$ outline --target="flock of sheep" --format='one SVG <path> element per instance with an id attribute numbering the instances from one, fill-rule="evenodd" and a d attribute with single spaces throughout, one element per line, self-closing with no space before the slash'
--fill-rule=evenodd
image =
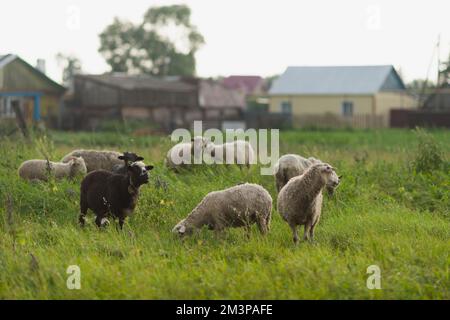
<path id="1" fill-rule="evenodd" d="M 75 150 L 63 157 L 59 163 L 46 160 L 30 160 L 23 162 L 18 171 L 20 177 L 29 180 L 40 180 L 47 181 L 50 176 L 57 178 L 72 178 L 78 175 L 85 176 L 81 182 L 79 223 L 84 226 L 86 213 L 91 209 L 96 215 L 96 225 L 100 228 L 109 224 L 108 217 L 117 218 L 121 229 L 126 218 L 133 212 L 138 200 L 140 187 L 149 182 L 149 172 L 154 167 L 143 163 L 144 158 L 132 152 L 121 153 L 113 151 Z M 298 227 L 304 225 L 304 240 L 313 240 L 315 227 L 320 219 L 324 189 L 331 195 L 339 184 L 340 180 L 332 166 L 312 157 L 308 159 L 298 155 L 290 154 L 281 157 L 275 165 L 274 176 L 278 193 L 277 210 L 292 230 L 294 243 L 299 243 Z M 248 233 L 252 224 L 256 224 L 261 234 L 266 234 L 270 229 L 272 206 L 272 198 L 268 191 L 258 184 L 243 183 L 227 189 L 208 193 L 185 219 L 181 220 L 171 231 L 181 236 L 186 236 L 205 226 L 211 230 L 220 231 L 230 227 L 244 227 Z M 200 151 L 206 151 L 214 160 L 219 160 L 233 149 L 235 163 L 245 164 L 248 168 L 256 156 L 250 144 L 244 141 L 237 141 L 217 146 L 203 137 L 196 137 L 189 143 L 180 143 L 174 146 L 168 151 L 165 161 L 167 168 L 181 172 L 179 168 L 189 166 L 188 162 L 174 163 L 174 155 L 182 156 L 187 153 L 192 157 Z"/>

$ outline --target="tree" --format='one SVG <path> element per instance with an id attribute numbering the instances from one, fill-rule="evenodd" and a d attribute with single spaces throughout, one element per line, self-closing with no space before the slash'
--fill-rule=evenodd
<path id="1" fill-rule="evenodd" d="M 82 67 L 81 62 L 77 57 L 70 55 L 66 55 L 61 53 L 57 53 L 56 57 L 58 64 L 63 66 L 62 80 L 64 85 L 69 88 L 72 86 L 73 80 L 74 75 L 82 72 Z"/>
<path id="2" fill-rule="evenodd" d="M 99 52 L 103 55 L 113 72 L 144 73 L 157 76 L 176 75 L 191 76 L 195 75 L 195 54 L 204 42 L 204 38 L 190 22 L 191 12 L 189 7 L 185 5 L 174 5 L 150 8 L 145 14 L 141 23 L 137 25 L 115 18 L 112 24 L 106 27 L 100 35 L 100 44 Z"/>

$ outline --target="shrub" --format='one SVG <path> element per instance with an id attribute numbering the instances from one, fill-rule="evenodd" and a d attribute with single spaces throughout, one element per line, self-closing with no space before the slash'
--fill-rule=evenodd
<path id="1" fill-rule="evenodd" d="M 440 146 L 432 135 L 428 133 L 424 130 L 420 128 L 415 128 L 415 134 L 418 140 L 418 149 L 415 158 L 413 162 L 413 167 L 416 172 L 431 172 L 435 170 L 442 169 L 445 162 L 443 156 L 442 150 Z"/>

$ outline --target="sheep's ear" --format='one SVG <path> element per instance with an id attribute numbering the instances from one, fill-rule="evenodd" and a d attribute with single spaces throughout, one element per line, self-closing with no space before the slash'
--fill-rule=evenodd
<path id="1" fill-rule="evenodd" d="M 146 168 L 145 169 L 148 171 L 152 170 L 154 167 L 153 165 L 148 165 L 144 167 Z"/>
<path id="2" fill-rule="evenodd" d="M 183 225 L 182 224 L 178 230 L 179 233 L 184 234 L 186 231 L 186 227 Z"/>
<path id="3" fill-rule="evenodd" d="M 143 157 L 139 156 L 137 156 L 136 161 L 142 161 L 145 159 Z"/>

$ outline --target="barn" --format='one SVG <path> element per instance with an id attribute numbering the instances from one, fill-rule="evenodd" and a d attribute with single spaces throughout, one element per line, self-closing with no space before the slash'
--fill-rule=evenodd
<path id="1" fill-rule="evenodd" d="M 57 127 L 58 121 L 60 104 L 65 88 L 45 75 L 44 70 L 39 70 L 29 64 L 18 56 L 11 54 L 0 55 L 0 119 L 14 119 L 16 116 L 15 108 L 17 107 L 22 114 L 26 122 L 30 123 L 42 121 L 52 127 Z"/>
<path id="2" fill-rule="evenodd" d="M 74 80 L 74 89 L 72 94 L 66 98 L 63 121 L 64 127 L 74 129 L 94 129 L 102 122 L 106 120 L 146 120 L 150 123 L 155 123 L 165 130 L 181 126 L 190 121 L 186 116 L 190 111 L 198 108 L 198 99 L 195 85 L 176 79 L 161 79 L 144 75 L 130 75 L 117 73 L 97 75 L 75 75 Z"/>
<path id="3" fill-rule="evenodd" d="M 269 92 L 270 100 L 270 111 L 292 114 L 293 125 L 298 127 L 311 125 L 369 127 L 383 127 L 389 125 L 389 111 L 394 108 L 412 108 L 417 106 L 416 100 L 407 93 L 403 82 L 392 65 L 380 65 L 378 66 L 345 66 L 289 67 L 279 78 L 275 80 Z"/>
<path id="4" fill-rule="evenodd" d="M 225 88 L 221 83 L 210 79 L 175 77 L 158 78 L 145 75 L 132 75 L 116 73 L 99 75 L 76 75 L 74 79 L 74 89 L 72 93 L 66 96 L 66 101 L 64 109 L 64 126 L 68 129 L 96 129 L 104 120 L 121 121 L 139 120 L 169 132 L 176 128 L 191 128 L 195 120 L 205 120 L 205 127 L 214 127 L 221 128 L 224 124 L 242 121 L 245 108 L 245 97 L 237 91 Z"/>

